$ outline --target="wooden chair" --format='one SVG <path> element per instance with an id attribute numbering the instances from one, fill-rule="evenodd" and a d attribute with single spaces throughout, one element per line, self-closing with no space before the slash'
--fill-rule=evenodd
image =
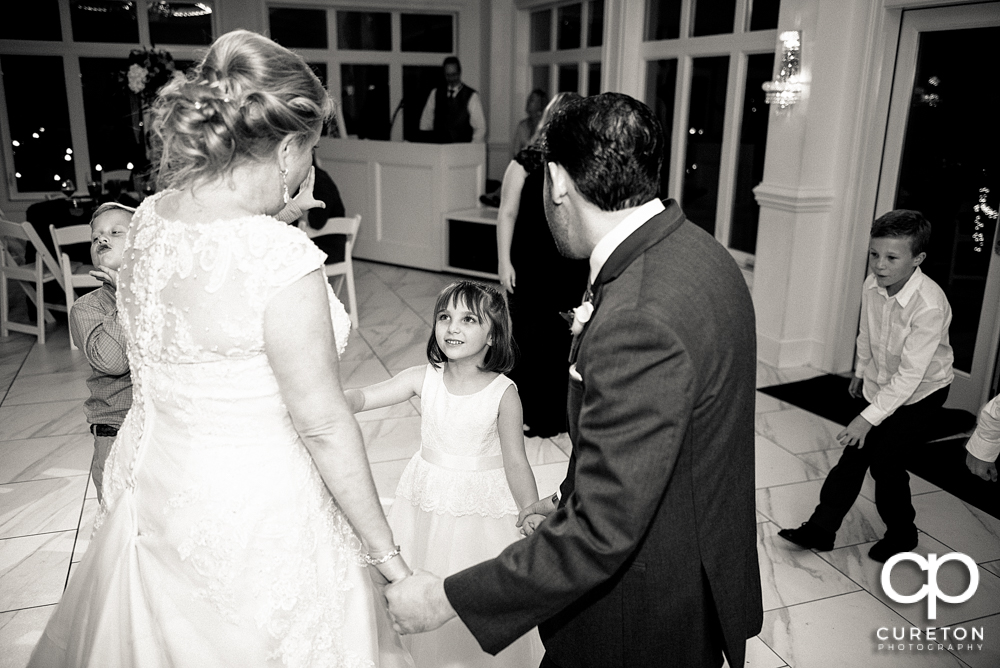
<path id="1" fill-rule="evenodd" d="M 16 223 L 0 219 L 0 294 L 0 336 L 7 337 L 10 330 L 36 335 L 40 344 L 45 344 L 45 326 L 56 321 L 49 311 L 53 306 L 44 304 L 44 284 L 53 281 L 60 282 L 59 267 L 31 224 L 26 222 Z M 16 280 L 21 282 L 23 290 L 36 307 L 36 322 L 34 326 L 11 322 L 9 318 L 9 303 L 8 280 Z M 35 260 L 31 264 L 15 261 L 15 255 L 21 255 L 17 246 L 32 246 L 36 252 Z"/>
<path id="2" fill-rule="evenodd" d="M 61 247 L 76 244 L 85 243 L 89 244 L 91 240 L 91 226 L 86 224 L 79 224 L 60 228 L 50 225 L 50 231 L 61 271 L 62 283 L 66 298 L 67 315 L 77 298 L 76 288 L 94 288 L 102 286 L 102 282 L 88 274 L 95 266 L 88 264 L 73 263 Z M 78 349 L 72 337 L 72 327 L 70 327 L 70 349 Z"/>
<path id="3" fill-rule="evenodd" d="M 359 326 L 357 311 L 357 302 L 353 272 L 352 255 L 353 246 L 360 225 L 361 214 L 351 217 L 339 217 L 329 218 L 321 229 L 314 229 L 310 227 L 305 215 L 299 220 L 299 226 L 321 249 L 330 254 L 322 237 L 330 237 L 337 239 L 332 235 L 341 235 L 345 238 L 343 259 L 339 262 L 335 257 L 325 265 L 325 272 L 328 277 L 335 276 L 340 276 L 342 281 L 346 281 L 349 313 L 352 325 L 355 329 Z"/>

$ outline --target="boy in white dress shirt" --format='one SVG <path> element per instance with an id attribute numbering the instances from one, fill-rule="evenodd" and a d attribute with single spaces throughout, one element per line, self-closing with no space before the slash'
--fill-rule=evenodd
<path id="1" fill-rule="evenodd" d="M 831 470 L 820 492 L 820 502 L 809 520 L 797 529 L 782 529 L 778 535 L 802 547 L 819 550 L 832 550 L 836 532 L 859 494 L 866 471 L 870 469 L 876 485 L 876 507 L 887 528 L 885 536 L 870 549 L 869 557 L 882 563 L 897 553 L 910 551 L 917 546 L 917 532 L 905 462 L 908 449 L 920 441 L 946 399 L 953 376 L 953 353 L 947 333 L 952 317 L 950 305 L 942 289 L 920 270 L 931 231 L 930 224 L 919 211 L 893 210 L 873 222 L 869 250 L 869 275 L 864 283 L 855 375 L 848 390 L 864 408 L 836 438 L 845 448 L 837 465 Z"/>

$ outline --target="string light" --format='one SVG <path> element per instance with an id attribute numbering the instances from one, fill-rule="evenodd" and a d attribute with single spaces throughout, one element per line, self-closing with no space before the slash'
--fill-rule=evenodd
<path id="1" fill-rule="evenodd" d="M 990 192 L 989 188 L 984 187 L 979 189 L 979 200 L 977 204 L 973 206 L 976 216 L 974 222 L 974 229 L 972 237 L 975 244 L 973 248 L 974 252 L 982 252 L 985 241 L 985 236 L 982 230 L 986 226 L 981 217 L 985 215 L 987 219 L 996 221 L 998 217 L 998 211 L 987 204 L 987 197 Z"/>

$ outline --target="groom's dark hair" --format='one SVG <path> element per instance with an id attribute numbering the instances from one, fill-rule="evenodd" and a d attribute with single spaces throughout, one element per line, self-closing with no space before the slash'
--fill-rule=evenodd
<path id="1" fill-rule="evenodd" d="M 616 211 L 644 204 L 658 196 L 664 139 L 659 121 L 647 106 L 631 97 L 620 93 L 604 93 L 568 103 L 553 115 L 545 132 L 543 147 L 546 162 L 555 162 L 565 168 L 583 198 L 605 211 Z"/>

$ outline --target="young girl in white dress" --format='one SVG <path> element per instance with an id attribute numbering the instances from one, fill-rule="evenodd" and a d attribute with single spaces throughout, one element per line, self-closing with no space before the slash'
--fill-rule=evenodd
<path id="1" fill-rule="evenodd" d="M 421 448 L 404 469 L 388 519 L 394 535 L 409 564 L 444 577 L 496 556 L 522 534 L 516 525 L 519 510 L 538 500 L 536 483 L 525 453 L 521 405 L 515 384 L 504 375 L 514 364 L 514 348 L 506 303 L 498 290 L 475 281 L 460 281 L 447 286 L 437 298 L 434 311 L 435 324 L 427 347 L 428 364 L 407 369 L 388 381 L 345 393 L 354 412 L 400 403 L 415 395 L 421 398 Z M 404 637 L 417 668 L 537 667 L 544 651 L 535 629 L 494 657 L 484 652 L 460 619 L 455 619 L 436 631 Z M 525 532 L 530 533 L 540 516 L 532 515 L 525 519 Z"/>

